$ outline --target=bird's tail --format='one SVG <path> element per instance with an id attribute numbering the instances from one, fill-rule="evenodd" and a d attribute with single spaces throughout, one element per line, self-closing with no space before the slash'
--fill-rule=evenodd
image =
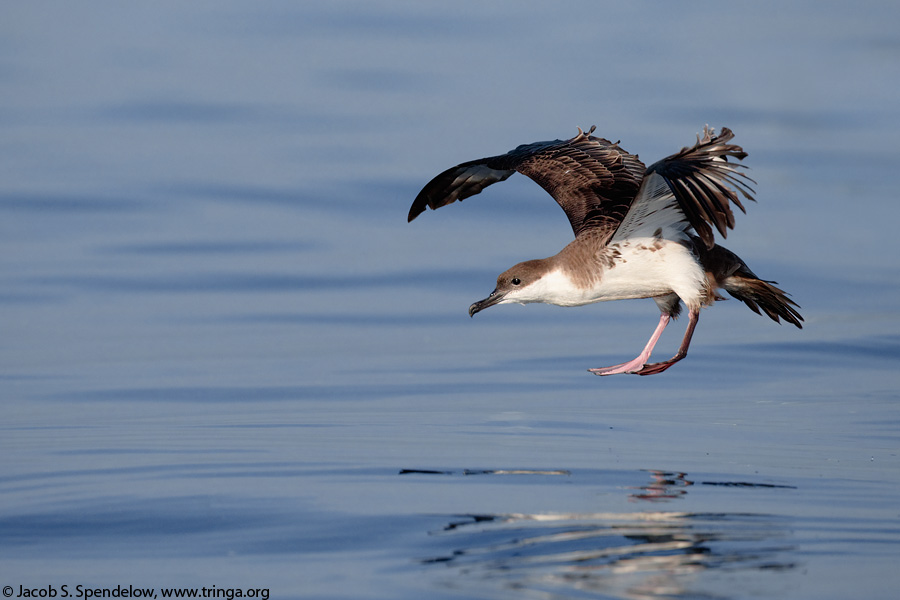
<path id="1" fill-rule="evenodd" d="M 798 310 L 799 306 L 788 297 L 787 293 L 774 285 L 776 282 L 761 280 L 751 273 L 749 277 L 745 273 L 737 272 L 720 282 L 722 287 L 732 296 L 745 304 L 753 311 L 758 314 L 764 313 L 778 323 L 781 319 L 801 329 L 803 319 Z"/>
<path id="2" fill-rule="evenodd" d="M 711 289 L 720 288 L 725 290 L 733 297 L 747 305 L 754 313 L 766 315 L 776 322 L 784 321 L 802 329 L 803 318 L 798 311 L 800 307 L 781 289 L 775 286 L 776 282 L 759 279 L 753 272 L 736 254 L 721 246 L 715 245 L 711 248 L 706 248 L 698 238 L 694 238 L 694 248 L 709 277 Z"/>

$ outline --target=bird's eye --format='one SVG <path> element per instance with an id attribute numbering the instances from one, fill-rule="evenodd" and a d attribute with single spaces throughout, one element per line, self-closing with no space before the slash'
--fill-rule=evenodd
<path id="1" fill-rule="evenodd" d="M 519 285 L 521 282 L 522 281 L 518 278 L 513 278 L 510 282 L 514 285 Z"/>

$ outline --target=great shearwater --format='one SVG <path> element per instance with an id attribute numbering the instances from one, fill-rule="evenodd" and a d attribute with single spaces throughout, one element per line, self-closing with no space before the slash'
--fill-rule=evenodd
<path id="1" fill-rule="evenodd" d="M 635 359 L 611 367 L 588 369 L 599 376 L 626 373 L 645 375 L 660 373 L 685 357 L 702 308 L 724 298 L 716 292 L 722 288 L 753 311 L 802 328 L 798 305 L 771 281 L 760 280 L 737 255 L 715 243 L 712 225 L 724 238 L 734 226 L 732 203 L 745 212 L 738 194 L 753 201 L 752 180 L 738 169 L 745 167 L 727 159 L 743 160 L 747 155 L 739 145 L 729 143 L 734 134 L 724 126 L 718 135 L 707 126 L 694 145 L 646 167 L 639 159 L 608 140 L 591 135 L 595 127 L 568 140 L 545 141 L 520 146 L 505 154 L 466 162 L 446 170 L 430 181 L 415 198 L 407 219 L 411 222 L 428 207 L 435 209 L 469 197 L 517 172 L 528 176 L 552 196 L 565 212 L 576 238 L 553 257 L 522 262 L 502 273 L 492 294 L 469 307 L 470 316 L 495 304 L 543 302 L 567 307 L 612 300 L 653 298 L 661 312 L 659 323 L 642 352 Z M 682 301 L 688 308 L 689 322 L 677 353 L 669 360 L 647 364 L 654 347 L 667 324 L 680 313 Z"/>

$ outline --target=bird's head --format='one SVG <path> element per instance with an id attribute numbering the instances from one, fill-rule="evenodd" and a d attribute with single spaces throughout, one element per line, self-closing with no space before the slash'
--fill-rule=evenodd
<path id="1" fill-rule="evenodd" d="M 521 304 L 545 301 L 543 287 L 540 281 L 547 271 L 545 267 L 546 259 L 522 262 L 504 272 L 498 277 L 496 287 L 487 298 L 474 303 L 469 308 L 470 317 L 480 311 L 496 304 L 513 303 Z"/>

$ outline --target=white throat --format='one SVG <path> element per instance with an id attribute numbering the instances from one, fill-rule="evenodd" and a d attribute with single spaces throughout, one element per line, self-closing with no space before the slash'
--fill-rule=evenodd
<path id="1" fill-rule="evenodd" d="M 578 306 L 598 301 L 593 296 L 591 288 L 579 288 L 560 268 L 547 273 L 535 282 L 523 288 L 510 291 L 500 303 L 514 303 L 523 304 L 539 302 L 564 306 Z"/>

